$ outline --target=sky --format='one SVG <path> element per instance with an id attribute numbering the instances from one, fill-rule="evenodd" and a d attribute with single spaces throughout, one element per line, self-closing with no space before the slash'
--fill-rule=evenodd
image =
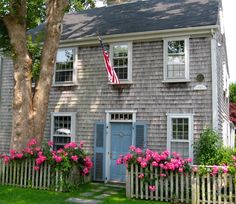
<path id="1" fill-rule="evenodd" d="M 236 0 L 223 0 L 223 15 L 226 38 L 226 42 L 227 48 L 228 59 L 230 74 L 230 81 L 232 82 L 236 82 L 236 49 L 235 51 L 236 43 L 236 13 L 235 9 L 236 7 Z"/>
<path id="2" fill-rule="evenodd" d="M 236 0 L 222 0 L 223 4 L 223 18 L 225 31 L 227 48 L 228 61 L 230 76 L 230 81 L 232 82 L 236 82 L 236 49 L 235 51 L 236 45 L 236 10 L 235 12 L 236 4 Z M 99 7 L 103 6 L 103 1 L 101 0 L 97 0 L 97 7 Z"/>

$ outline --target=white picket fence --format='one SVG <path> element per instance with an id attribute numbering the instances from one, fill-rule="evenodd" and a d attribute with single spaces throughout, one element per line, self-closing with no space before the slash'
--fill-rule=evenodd
<path id="1" fill-rule="evenodd" d="M 236 204 L 236 175 L 226 174 L 217 174 L 213 176 L 208 173 L 205 175 L 200 175 L 197 173 L 188 173 L 168 172 L 151 167 L 145 169 L 141 169 L 138 165 L 132 165 L 130 171 L 127 171 L 126 188 L 126 196 L 130 198 L 143 199 L 149 200 L 166 201 L 179 203 L 206 204 Z M 148 174 L 150 179 L 154 179 L 154 183 L 148 183 L 138 177 L 141 173 Z M 149 185 L 155 185 L 156 189 L 154 192 L 149 190 Z M 168 175 L 166 177 L 162 177 L 159 175 L 163 173 Z M 206 168 L 211 168 L 210 166 Z"/>
<path id="2" fill-rule="evenodd" d="M 45 163 L 41 165 L 39 170 L 34 170 L 35 164 L 36 163 L 32 160 L 24 160 L 20 162 L 16 162 L 7 164 L 4 163 L 2 159 L 0 159 L 0 184 L 3 185 L 9 185 L 28 188 L 51 190 L 59 191 L 63 191 L 63 188 L 62 173 L 56 169 L 53 169 L 49 164 Z M 85 176 L 83 182 L 89 182 L 90 178 L 89 176 Z M 79 177 L 78 172 L 72 172 L 71 172 L 70 176 L 73 176 L 74 173 L 76 173 L 78 178 Z M 78 181 L 77 185 L 81 184 Z"/>
<path id="3" fill-rule="evenodd" d="M 62 179 L 62 175 L 58 170 L 52 171 L 52 169 L 50 165 L 46 163 L 42 164 L 39 170 L 34 170 L 34 168 L 35 164 L 33 160 L 26 160 L 16 163 L 16 162 L 8 164 L 5 164 L 1 159 L 0 162 L 0 184 L 5 185 L 9 185 L 21 187 L 28 187 L 38 189 L 54 189 L 57 191 L 62 191 L 62 188 L 60 180 Z"/>

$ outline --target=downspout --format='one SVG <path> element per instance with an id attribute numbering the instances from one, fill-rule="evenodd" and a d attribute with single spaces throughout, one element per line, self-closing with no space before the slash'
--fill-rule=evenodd
<path id="1" fill-rule="evenodd" d="M 211 39 L 211 60 L 212 78 L 212 127 L 217 133 L 219 129 L 218 124 L 219 124 L 218 117 L 218 93 L 217 86 L 218 88 L 217 80 L 218 82 L 217 73 L 217 58 L 216 51 L 217 53 L 216 46 L 216 35 L 213 29 L 211 31 L 212 36 Z"/>

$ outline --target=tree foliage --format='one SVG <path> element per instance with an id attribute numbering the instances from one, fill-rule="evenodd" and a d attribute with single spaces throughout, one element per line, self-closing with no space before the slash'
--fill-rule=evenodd
<path id="1" fill-rule="evenodd" d="M 236 103 L 236 83 L 231 83 L 229 87 L 230 95 L 230 102 Z"/>

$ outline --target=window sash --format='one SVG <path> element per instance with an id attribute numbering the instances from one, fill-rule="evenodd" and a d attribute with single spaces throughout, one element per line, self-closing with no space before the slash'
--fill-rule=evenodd
<path id="1" fill-rule="evenodd" d="M 189 41 L 187 37 L 183 38 L 175 38 L 165 39 L 164 42 L 164 80 L 174 80 L 172 81 L 179 80 L 188 80 L 189 78 L 189 58 L 188 60 Z M 184 47 L 183 49 L 181 44 L 180 48 L 178 48 L 178 45 L 176 49 L 170 49 L 172 50 L 176 50 L 176 52 L 169 52 L 170 48 L 168 47 L 170 42 L 182 42 Z"/>
<path id="2" fill-rule="evenodd" d="M 184 154 L 183 157 L 189 157 L 193 158 L 193 151 L 192 147 L 193 139 L 193 115 L 191 114 L 167 114 L 167 148 L 172 154 L 174 150 L 175 152 L 176 150 L 176 148 L 182 146 L 180 145 L 185 146 L 185 149 L 182 150 L 177 153 Z M 183 135 L 180 137 L 175 137 L 173 133 L 174 129 L 174 125 L 179 126 L 177 125 L 181 125 L 182 127 L 180 130 L 181 134 L 184 134 L 181 131 L 183 130 L 187 132 L 188 134 L 188 136 L 187 137 L 183 137 Z M 186 126 L 185 128 L 183 128 L 187 125 L 187 129 L 186 131 Z M 186 153 L 187 150 L 188 152 L 188 156 Z M 177 128 L 178 131 L 178 126 Z"/>
<path id="3" fill-rule="evenodd" d="M 118 77 L 121 82 L 127 81 L 131 81 L 131 74 L 132 74 L 131 70 L 131 66 L 132 60 L 131 61 L 132 53 L 131 43 L 123 42 L 125 43 L 115 43 L 110 46 L 111 59 L 112 65 Z M 120 53 L 119 55 L 119 48 L 115 48 L 117 47 L 121 47 L 120 50 L 121 55 Z M 122 50 L 122 46 L 124 46 L 124 47 Z"/>
<path id="4" fill-rule="evenodd" d="M 58 149 L 64 146 L 66 143 L 71 142 L 75 140 L 75 113 L 51 113 L 51 139 L 54 143 L 54 149 Z M 58 134 L 58 132 L 57 131 L 61 129 L 61 130 L 66 129 L 64 130 L 69 129 L 68 133 L 67 135 L 65 130 L 65 134 Z M 57 122 L 56 119 L 56 118 L 58 118 Z"/>
<path id="5" fill-rule="evenodd" d="M 59 48 L 58 51 L 57 56 L 54 73 L 54 82 L 57 84 L 71 82 L 75 81 L 75 70 L 76 52 L 75 48 Z M 58 59 L 59 52 L 66 52 L 66 50 L 70 51 L 72 54 L 72 59 L 65 59 L 67 60 Z M 63 58 L 65 54 L 64 55 L 62 54 Z"/>

